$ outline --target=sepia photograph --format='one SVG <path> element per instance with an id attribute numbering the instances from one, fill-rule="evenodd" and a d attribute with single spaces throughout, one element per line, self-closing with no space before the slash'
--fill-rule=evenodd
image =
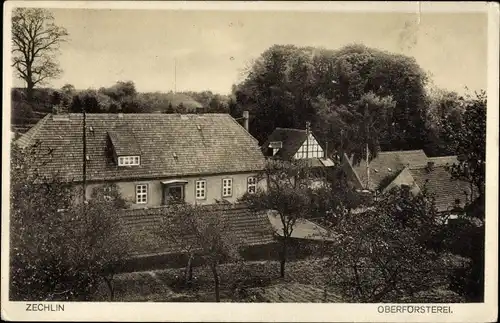
<path id="1" fill-rule="evenodd" d="M 148 2 L 8 1 L 4 7 L 2 234 L 2 320 L 92 319 L 126 320 L 129 312 L 132 320 L 334 321 L 338 320 L 477 321 L 497 319 L 498 188 L 498 3 L 431 4 L 423 2 L 391 4 L 373 3 L 339 4 L 292 2 L 249 3 L 239 2 Z"/>

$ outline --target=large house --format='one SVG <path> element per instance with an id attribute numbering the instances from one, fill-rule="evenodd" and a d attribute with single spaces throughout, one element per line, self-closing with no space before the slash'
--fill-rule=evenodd
<path id="1" fill-rule="evenodd" d="M 226 114 L 86 114 L 85 127 L 82 114 L 61 113 L 47 115 L 16 141 L 22 148 L 38 142 L 41 152 L 37 158 L 39 173 L 45 176 L 58 176 L 62 180 L 80 183 L 84 182 L 84 172 L 87 185 L 86 195 L 89 199 L 94 188 L 107 183 L 115 183 L 131 208 L 155 207 L 183 201 L 190 203 L 211 204 L 220 201 L 234 202 L 246 192 L 253 193 L 262 182 L 257 180 L 256 174 L 264 167 L 265 159 L 257 142 L 242 125 Z M 84 137 L 86 154 L 84 159 Z"/>
<path id="2" fill-rule="evenodd" d="M 343 168 L 351 182 L 357 189 L 371 192 L 376 194 L 386 192 L 395 187 L 408 187 L 413 194 L 418 194 L 424 190 L 434 196 L 437 210 L 441 213 L 460 212 L 466 204 L 472 202 L 474 191 L 469 183 L 452 178 L 451 174 L 447 168 L 458 161 L 457 156 L 433 157 L 428 157 L 423 150 L 411 150 L 407 151 L 393 151 L 381 152 L 367 164 L 365 159 L 355 164 L 352 158 L 344 157 Z"/>

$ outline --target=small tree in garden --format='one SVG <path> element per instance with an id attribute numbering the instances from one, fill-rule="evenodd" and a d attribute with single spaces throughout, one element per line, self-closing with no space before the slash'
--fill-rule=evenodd
<path id="1" fill-rule="evenodd" d="M 165 209 L 163 215 L 162 215 L 160 224 L 156 233 L 165 243 L 171 244 L 177 247 L 179 251 L 187 255 L 188 261 L 185 269 L 184 280 L 184 284 L 188 285 L 192 282 L 193 270 L 192 263 L 195 256 L 196 247 L 198 246 L 198 242 L 193 238 L 195 226 L 193 225 L 192 221 L 185 221 L 187 219 L 194 220 L 194 218 L 188 215 L 185 219 L 183 215 L 188 214 L 193 210 L 188 206 L 184 204 L 175 204 Z"/>
<path id="2" fill-rule="evenodd" d="M 329 278 L 328 285 L 343 293 L 345 301 L 360 302 L 372 302 L 397 301 L 443 284 L 447 279 L 446 265 L 439 251 L 428 247 L 427 242 L 435 237 L 441 226 L 435 219 L 436 212 L 432 199 L 424 194 L 413 196 L 406 190 L 395 189 L 382 197 L 375 203 L 374 207 L 363 214 L 353 214 L 346 217 L 333 229 L 338 241 L 331 247 L 331 254 L 325 268 Z"/>
<path id="3" fill-rule="evenodd" d="M 336 169 L 332 169 L 328 177 L 328 185 L 324 185 L 312 191 L 311 210 L 311 216 L 328 225 L 336 223 L 347 214 L 352 212 L 352 210 L 369 203 L 367 199 L 355 190 L 349 183 L 345 174 L 340 167 L 336 167 Z"/>
<path id="4" fill-rule="evenodd" d="M 188 253 L 190 258 L 187 270 L 189 270 L 193 257 L 198 257 L 211 269 L 214 280 L 214 289 L 216 302 L 220 302 L 220 280 L 218 268 L 221 261 L 239 259 L 240 257 L 238 248 L 240 244 L 233 232 L 228 217 L 221 210 L 221 206 L 214 208 L 206 206 L 182 204 L 169 210 L 163 215 L 161 225 L 159 231 L 159 235 L 165 238 L 166 242 L 173 242 L 179 247 L 180 251 L 184 251 Z"/>
<path id="5" fill-rule="evenodd" d="M 241 200 L 246 203 L 252 209 L 256 211 L 269 210 L 275 211 L 281 222 L 281 232 L 278 232 L 281 236 L 280 269 L 281 278 L 285 276 L 285 268 L 291 236 L 298 220 L 307 216 L 310 206 L 311 197 L 310 190 L 308 186 L 308 167 L 299 162 L 293 163 L 275 160 L 270 160 L 259 177 L 266 180 L 268 185 L 267 190 L 257 189 L 256 193 L 244 195 Z"/>
<path id="6" fill-rule="evenodd" d="M 82 193 L 73 186 L 55 177 L 46 177 L 39 174 L 34 161 L 39 160 L 44 151 L 38 146 L 29 147 L 22 149 L 14 144 L 11 148 L 11 188 L 10 231 L 11 253 L 10 258 L 11 280 L 11 298 L 15 300 L 90 300 L 102 278 L 106 282 L 110 290 L 110 300 L 113 296 L 112 279 L 121 262 L 126 256 L 126 244 L 119 240 L 119 223 L 116 217 L 116 199 L 96 199 L 78 205 L 76 197 Z"/>

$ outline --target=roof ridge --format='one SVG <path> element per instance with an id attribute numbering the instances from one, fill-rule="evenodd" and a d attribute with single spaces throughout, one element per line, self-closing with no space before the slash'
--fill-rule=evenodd
<path id="1" fill-rule="evenodd" d="M 291 128 L 281 127 L 276 127 L 275 130 L 279 129 L 282 130 L 290 130 L 295 131 L 306 132 L 306 130 L 304 129 Z"/>
<path id="2" fill-rule="evenodd" d="M 427 157 L 430 159 L 437 159 L 452 158 L 458 158 L 458 156 L 456 155 L 446 155 L 448 156 L 443 156 Z"/>
<path id="3" fill-rule="evenodd" d="M 401 153 L 418 152 L 423 152 L 425 155 L 425 151 L 424 153 L 423 149 L 417 149 L 415 150 L 402 150 L 386 151 L 380 151 L 379 154 L 390 153 Z"/>
<path id="4" fill-rule="evenodd" d="M 419 170 L 427 168 L 429 166 L 426 164 L 424 165 L 422 164 L 418 165 L 413 165 L 408 168 L 410 170 Z M 433 168 L 444 168 L 448 165 L 434 165 Z"/>
<path id="5" fill-rule="evenodd" d="M 248 130 L 243 126 L 234 118 L 229 114 L 219 114 L 226 116 L 240 127 L 244 129 L 247 135 L 258 145 L 258 141 L 254 136 L 250 134 L 249 130 Z M 260 149 L 259 150 L 260 152 Z"/>

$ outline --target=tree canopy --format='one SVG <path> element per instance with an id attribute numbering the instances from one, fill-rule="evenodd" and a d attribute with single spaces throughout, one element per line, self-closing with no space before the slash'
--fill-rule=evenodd
<path id="1" fill-rule="evenodd" d="M 437 288 L 446 288 L 452 268 L 448 262 L 451 258 L 446 254 L 442 253 L 439 239 L 443 224 L 436 221 L 436 210 L 432 198 L 424 193 L 414 196 L 404 189 L 395 189 L 381 196 L 364 214 L 351 214 L 343 217 L 331 230 L 336 242 L 328 249 L 329 259 L 325 266 L 328 285 L 342 292 L 344 299 L 348 302 L 400 302 L 406 299 L 415 299 L 421 293 Z"/>
<path id="2" fill-rule="evenodd" d="M 275 45 L 264 51 L 248 70 L 246 78 L 234 88 L 235 101 L 254 116 L 250 124 L 251 133 L 262 143 L 276 127 L 304 128 L 306 119 L 312 121 L 315 129 L 321 134 L 322 140 L 330 142 L 337 150 L 341 144 L 339 134 L 341 130 L 345 131 L 345 140 L 351 142 L 360 141 L 348 131 L 352 127 L 363 129 L 364 118 L 359 118 L 359 108 L 368 100 L 381 107 L 372 114 L 386 116 L 377 124 L 378 134 L 372 134 L 373 148 L 378 144 L 395 150 L 421 148 L 425 140 L 424 132 L 427 76 L 413 58 L 401 55 L 392 54 L 360 45 L 350 45 L 337 50 L 331 50 L 290 45 Z M 346 148 L 355 152 L 360 149 L 346 144 Z M 322 122 L 327 118 L 331 122 Z"/>
<path id="3" fill-rule="evenodd" d="M 82 194 L 79 188 L 54 178 L 49 179 L 41 176 L 33 166 L 33 160 L 43 153 L 35 146 L 22 149 L 13 144 L 11 148 L 11 177 L 10 234 L 11 260 L 10 297 L 14 300 L 37 300 L 41 301 L 60 300 L 89 300 L 97 288 L 99 283 L 104 281 L 108 286 L 111 300 L 113 296 L 112 279 L 127 255 L 127 243 L 119 240 L 120 228 L 116 216 L 118 208 L 124 205 L 116 189 L 112 187 L 106 190 L 106 195 L 94 192 L 94 198 L 82 204 L 77 197 Z"/>
<path id="4" fill-rule="evenodd" d="M 32 100 L 33 88 L 37 85 L 42 84 L 49 79 L 59 77 L 61 70 L 55 57 L 61 43 L 67 40 L 68 33 L 65 28 L 55 24 L 53 16 L 49 10 L 38 8 L 17 8 L 13 10 L 12 25 L 12 54 L 13 66 L 18 76 L 26 82 L 28 102 Z"/>

